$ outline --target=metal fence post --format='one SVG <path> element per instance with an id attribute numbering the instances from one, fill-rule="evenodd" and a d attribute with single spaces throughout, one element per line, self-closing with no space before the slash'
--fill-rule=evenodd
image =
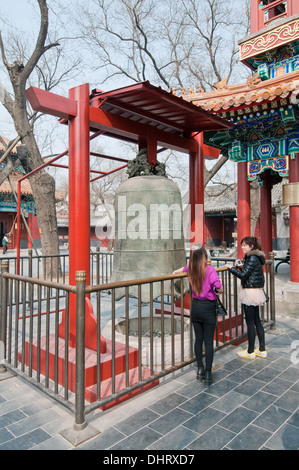
<path id="1" fill-rule="evenodd" d="M 86 271 L 77 271 L 76 274 L 76 384 L 75 407 L 75 422 L 74 427 L 76 431 L 82 431 L 87 425 L 85 418 L 84 408 L 85 398 L 85 295 Z"/>
<path id="2" fill-rule="evenodd" d="M 0 332 L 0 373 L 4 373 L 7 372 L 7 368 L 5 366 L 2 362 L 6 357 L 6 343 L 7 333 L 6 329 L 7 325 L 7 307 L 8 285 L 8 281 L 4 278 L 3 274 L 8 272 L 9 266 L 9 260 L 2 260 L 1 265 L 1 299 Z"/>
<path id="3" fill-rule="evenodd" d="M 28 249 L 28 276 L 31 277 L 32 277 L 32 271 L 33 273 L 32 264 L 33 260 L 32 255 L 32 249 Z"/>
<path id="4" fill-rule="evenodd" d="M 96 250 L 96 284 L 100 284 L 100 247 L 97 247 Z M 92 281 L 91 284 L 93 283 Z"/>
<path id="5" fill-rule="evenodd" d="M 271 261 L 270 270 L 270 315 L 271 319 L 273 322 L 270 327 L 270 329 L 276 329 L 276 322 L 275 301 L 275 279 L 274 252 L 269 252 L 269 260 Z"/>

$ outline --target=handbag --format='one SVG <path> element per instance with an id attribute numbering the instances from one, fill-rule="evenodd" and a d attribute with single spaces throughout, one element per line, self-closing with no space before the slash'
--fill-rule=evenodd
<path id="1" fill-rule="evenodd" d="M 218 296 L 217 298 L 216 301 L 216 315 L 219 316 L 226 316 L 227 314 L 227 312 L 224 306 L 220 300 Z"/>

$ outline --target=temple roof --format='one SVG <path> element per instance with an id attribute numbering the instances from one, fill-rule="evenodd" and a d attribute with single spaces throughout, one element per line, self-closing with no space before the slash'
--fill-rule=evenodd
<path id="1" fill-rule="evenodd" d="M 187 93 L 182 92 L 182 96 L 186 101 L 190 101 L 204 109 L 219 114 L 228 111 L 249 107 L 266 102 L 277 101 L 289 97 L 291 100 L 296 99 L 299 92 L 299 70 L 278 77 L 262 81 L 256 73 L 253 77 L 248 77 L 247 82 L 230 86 L 227 85 L 225 80 L 215 85 L 216 90 L 209 92 L 194 92 L 190 91 Z"/>
<path id="2" fill-rule="evenodd" d="M 230 130 L 204 132 L 204 143 L 217 148 L 232 161 L 241 162 L 248 162 L 247 169 L 248 181 L 257 179 L 262 183 L 264 170 L 270 170 L 274 185 L 281 178 L 289 175 L 289 162 L 299 150 L 299 67 L 295 71 L 264 80 L 262 80 L 258 73 L 247 79 L 246 83 L 228 86 L 225 79 L 214 85 L 216 91 L 204 92 L 200 89 L 196 94 L 190 90 L 187 94 L 182 90 L 182 96 L 185 100 L 190 101 L 202 108 L 226 119 L 234 124 L 234 128 Z"/>
<path id="3" fill-rule="evenodd" d="M 17 171 L 13 171 L 10 175 L 10 180 L 14 190 L 15 190 L 16 194 L 18 190 L 18 180 L 22 177 L 24 176 L 22 172 Z M 28 179 L 26 179 L 22 181 L 21 188 L 21 194 L 24 195 L 28 196 L 33 194 L 32 191 L 30 183 Z M 4 193 L 11 194 L 12 190 L 9 182 L 7 178 L 6 178 L 4 182 L 0 185 L 0 193 Z"/>
<path id="4" fill-rule="evenodd" d="M 16 195 L 18 191 L 18 180 L 23 177 L 24 177 L 24 173 L 15 169 L 9 176 L 11 183 Z M 33 196 L 33 194 L 29 179 L 25 178 L 22 182 L 21 187 L 21 194 L 24 196 Z M 7 177 L 4 182 L 0 186 L 0 193 L 5 194 L 13 194 L 10 183 Z M 64 196 L 60 191 L 55 191 L 55 200 L 59 201 L 63 200 Z M 0 158 L 6 149 L 0 139 Z M 22 144 L 17 143 L 15 147 L 12 149 L 11 154 L 15 155 L 17 154 L 16 147 L 17 146 Z M 7 146 L 11 142 L 10 140 L 2 136 L 1 137 Z M 1 167 L 0 170 L 1 173 Z"/>
<path id="5" fill-rule="evenodd" d="M 18 187 L 18 180 L 22 177 L 24 176 L 22 172 L 18 171 L 14 171 L 9 175 L 10 181 L 15 192 L 17 195 Z M 25 178 L 22 182 L 21 187 L 21 194 L 24 196 L 33 196 L 33 194 L 29 179 Z M 12 194 L 13 192 L 7 177 L 4 182 L 0 185 L 0 193 Z M 64 194 L 61 192 L 56 190 L 55 193 L 55 197 L 56 201 L 60 201 L 64 199 Z"/>
<path id="6" fill-rule="evenodd" d="M 145 81 L 136 84 L 106 92 L 99 90 L 93 90 L 91 97 L 94 106 L 99 106 L 105 111 L 118 115 L 134 122 L 148 125 L 168 133 L 181 135 L 186 132 L 188 133 L 205 130 L 217 130 L 231 127 L 231 123 L 202 109 L 193 104 L 191 100 L 185 100 L 169 92 L 164 90 L 160 87 L 156 87 Z"/>

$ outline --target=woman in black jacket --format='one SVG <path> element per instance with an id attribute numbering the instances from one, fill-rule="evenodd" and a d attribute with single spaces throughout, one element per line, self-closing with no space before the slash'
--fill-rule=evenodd
<path id="1" fill-rule="evenodd" d="M 264 276 L 263 267 L 265 263 L 265 256 L 261 249 L 261 246 L 256 237 L 244 237 L 241 242 L 241 246 L 245 256 L 240 266 L 234 266 L 226 265 L 234 275 L 241 279 L 240 301 L 244 306 L 248 338 L 248 349 L 238 353 L 238 357 L 254 359 L 256 356 L 267 358 L 267 353 L 265 347 L 265 336 L 264 329 L 259 316 L 259 306 L 263 304 L 266 299 L 264 291 Z M 259 348 L 254 349 L 256 333 L 258 336 L 259 344 Z"/>

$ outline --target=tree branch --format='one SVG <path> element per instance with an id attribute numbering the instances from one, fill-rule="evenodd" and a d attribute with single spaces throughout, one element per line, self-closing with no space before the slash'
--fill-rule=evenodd
<path id="1" fill-rule="evenodd" d="M 228 156 L 224 156 L 222 155 L 220 159 L 218 159 L 216 163 L 210 171 L 207 171 L 204 184 L 207 185 L 208 183 L 213 177 L 227 161 L 228 160 Z"/>
<path id="2" fill-rule="evenodd" d="M 1 80 L 0 83 L 0 101 L 7 110 L 11 116 L 13 112 L 13 109 L 14 101 L 9 93 L 4 86 L 4 85 Z"/>
<path id="3" fill-rule="evenodd" d="M 60 44 L 56 42 L 45 46 L 45 43 L 48 31 L 48 9 L 47 5 L 46 0 L 37 0 L 38 2 L 41 14 L 41 18 L 39 34 L 37 40 L 35 48 L 30 58 L 24 68 L 22 72 L 22 77 L 24 82 L 25 82 L 38 62 L 40 58 L 46 51 Z"/>
<path id="4" fill-rule="evenodd" d="M 6 68 L 7 68 L 8 70 L 9 64 L 6 57 L 3 41 L 2 36 L 2 34 L 0 30 L 0 44 L 2 60 Z"/>

